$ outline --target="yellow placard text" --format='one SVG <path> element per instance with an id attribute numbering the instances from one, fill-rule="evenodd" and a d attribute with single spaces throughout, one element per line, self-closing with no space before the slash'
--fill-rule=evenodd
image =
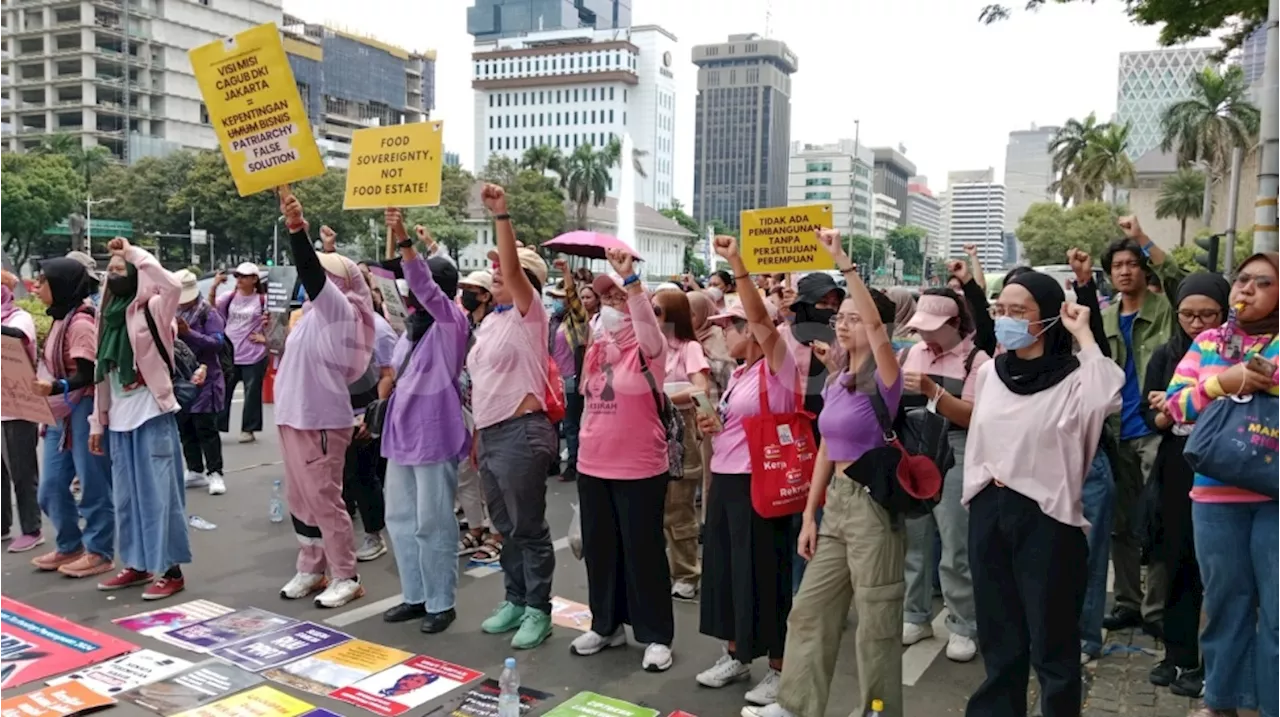
<path id="1" fill-rule="evenodd" d="M 440 203 L 443 156 L 443 121 L 431 121 L 365 129 L 354 132 L 344 199 L 344 209 L 364 209 L 394 207 L 433 206 Z"/>
<path id="2" fill-rule="evenodd" d="M 741 251 L 746 269 L 753 274 L 764 273 L 802 272 L 834 269 L 834 261 L 817 240 L 817 230 L 832 227 L 832 209 L 830 204 L 750 210 L 741 212 Z"/>

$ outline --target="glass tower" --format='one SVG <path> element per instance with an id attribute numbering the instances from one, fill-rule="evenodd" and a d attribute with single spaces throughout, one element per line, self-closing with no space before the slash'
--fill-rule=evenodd
<path id="1" fill-rule="evenodd" d="M 467 31 L 479 41 L 516 36 L 543 30 L 574 29 L 580 27 L 603 29 L 628 28 L 631 24 L 631 0 L 474 0 L 474 5 L 467 9 Z"/>

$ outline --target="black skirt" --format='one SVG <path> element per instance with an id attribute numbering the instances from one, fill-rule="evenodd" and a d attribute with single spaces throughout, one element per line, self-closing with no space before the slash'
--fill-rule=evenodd
<path id="1" fill-rule="evenodd" d="M 775 659 L 782 659 L 786 638 L 786 625 L 792 603 L 792 559 L 796 551 L 791 516 L 773 519 L 762 518 L 753 510 L 750 492 L 750 474 L 713 474 L 707 505 L 703 555 L 702 590 L 700 605 L 700 632 L 715 638 L 736 643 L 733 657 L 745 663 L 766 655 Z"/>

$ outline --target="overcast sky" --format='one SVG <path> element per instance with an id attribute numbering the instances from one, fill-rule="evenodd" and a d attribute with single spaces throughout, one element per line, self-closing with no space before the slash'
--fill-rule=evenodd
<path id="1" fill-rule="evenodd" d="M 1047 7 L 1037 13 L 1016 12 L 1010 20 L 987 27 L 976 21 L 984 0 L 774 0 L 768 34 L 786 42 L 800 59 L 793 81 L 791 140 L 819 143 L 854 135 L 854 119 L 861 120 L 861 142 L 872 146 L 901 144 L 936 191 L 945 188 L 947 171 L 994 167 L 1002 177 L 1008 131 L 1057 123 L 1095 111 L 1108 120 L 1116 108 L 1117 61 L 1119 52 L 1157 48 L 1157 29 L 1131 25 L 1117 0 Z M 473 39 L 466 31 L 466 0 L 285 0 L 285 10 L 313 22 L 323 22 L 413 49 L 437 49 L 435 119 L 445 120 L 445 144 L 471 169 L 473 150 L 473 94 L 469 61 Z M 689 60 L 693 45 L 725 41 L 729 33 L 766 32 L 767 0 L 633 0 L 633 24 L 658 24 L 677 36 L 681 49 L 672 69 L 677 73 L 676 196 L 689 207 L 693 180 L 693 139 L 696 69 Z"/>

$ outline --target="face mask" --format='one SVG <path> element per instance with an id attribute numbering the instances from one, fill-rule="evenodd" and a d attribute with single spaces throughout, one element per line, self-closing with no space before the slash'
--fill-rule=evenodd
<path id="1" fill-rule="evenodd" d="M 135 293 L 137 284 L 136 278 L 124 275 L 112 274 L 107 279 L 107 287 L 113 296 L 130 296 Z"/>
<path id="2" fill-rule="evenodd" d="M 1015 351 L 1032 345 L 1036 339 L 1056 323 L 1058 319 L 1057 317 L 1047 322 L 1041 321 L 1043 327 L 1037 334 L 1032 334 L 1029 329 L 1031 323 L 1025 319 L 1018 319 L 1008 316 L 1004 316 L 996 319 L 994 327 L 997 341 L 1008 350 Z"/>
<path id="3" fill-rule="evenodd" d="M 480 298 L 476 293 L 468 291 L 463 291 L 461 294 L 461 302 L 464 308 L 470 312 L 475 311 L 481 304 Z"/>
<path id="4" fill-rule="evenodd" d="M 557 316 L 563 315 L 566 310 L 565 302 L 562 300 L 555 300 L 552 304 L 552 313 Z"/>
<path id="5" fill-rule="evenodd" d="M 621 311 L 613 307 L 605 305 L 599 313 L 602 327 L 607 331 L 612 332 L 616 332 L 625 326 L 628 316 Z"/>

